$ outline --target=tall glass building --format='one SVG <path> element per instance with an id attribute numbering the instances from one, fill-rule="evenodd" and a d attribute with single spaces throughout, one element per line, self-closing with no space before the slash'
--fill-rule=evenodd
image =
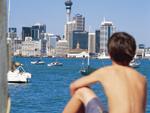
<path id="1" fill-rule="evenodd" d="M 22 40 L 25 41 L 25 37 L 31 37 L 31 27 L 22 27 Z"/>
<path id="2" fill-rule="evenodd" d="M 98 53 L 100 52 L 100 30 L 96 30 L 95 33 L 95 52 Z"/>
<path id="3" fill-rule="evenodd" d="M 46 33 L 46 25 L 44 24 L 38 24 L 40 23 L 36 24 L 33 26 L 32 27 L 32 32 L 31 30 L 32 35 L 32 39 L 35 40 L 40 40 L 42 36 L 42 33 Z"/>
<path id="4" fill-rule="evenodd" d="M 85 32 L 73 31 L 72 34 L 72 46 L 73 44 L 72 49 L 76 49 L 77 47 L 78 45 L 80 49 L 88 49 L 88 32 L 83 31 Z"/>
<path id="5" fill-rule="evenodd" d="M 104 20 L 101 24 L 100 29 L 100 53 L 105 53 L 107 56 L 108 52 L 107 47 L 108 40 L 113 33 L 116 32 L 116 28 L 111 21 L 105 21 L 105 18 Z"/>

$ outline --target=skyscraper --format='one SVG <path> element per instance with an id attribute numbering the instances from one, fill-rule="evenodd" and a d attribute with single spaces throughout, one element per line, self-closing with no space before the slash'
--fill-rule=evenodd
<path id="1" fill-rule="evenodd" d="M 95 52 L 98 53 L 100 52 L 100 30 L 96 30 L 95 33 Z"/>
<path id="2" fill-rule="evenodd" d="M 32 32 L 31 30 L 32 34 L 32 39 L 35 40 L 40 40 L 42 37 L 42 33 L 46 33 L 46 25 L 44 24 L 40 24 L 38 23 L 32 26 Z"/>
<path id="3" fill-rule="evenodd" d="M 95 33 L 89 33 L 88 38 L 88 49 L 89 53 L 95 53 Z"/>
<path id="4" fill-rule="evenodd" d="M 84 18 L 81 14 L 77 14 L 73 17 L 73 21 L 75 21 L 75 30 L 78 31 L 85 31 L 85 16 Z"/>
<path id="5" fill-rule="evenodd" d="M 72 4 L 73 4 L 71 0 L 67 0 L 65 1 L 66 11 L 67 21 L 68 23 L 71 19 L 71 8 Z"/>
<path id="6" fill-rule="evenodd" d="M 75 37 L 73 35 L 72 37 L 73 31 L 81 32 L 85 33 L 85 16 L 84 18 L 81 14 L 77 14 L 73 17 L 72 21 L 67 22 L 65 26 L 65 38 L 68 42 L 69 46 L 69 50 L 70 49 L 74 48 L 72 44 L 73 44 L 73 39 L 71 39 Z"/>
<path id="7" fill-rule="evenodd" d="M 116 28 L 111 21 L 105 21 L 105 18 L 101 24 L 100 29 L 100 53 L 104 53 L 103 52 L 107 54 L 108 52 L 107 53 L 107 49 L 108 37 L 109 39 L 111 35 L 115 32 L 116 32 Z"/>
<path id="8" fill-rule="evenodd" d="M 17 28 L 9 28 L 9 30 L 8 35 L 10 39 L 11 37 L 11 40 L 15 40 L 13 39 L 17 38 Z"/>
<path id="9" fill-rule="evenodd" d="M 31 33 L 31 27 L 22 27 L 22 40 L 25 41 L 25 37 L 31 37 L 32 36 Z"/>

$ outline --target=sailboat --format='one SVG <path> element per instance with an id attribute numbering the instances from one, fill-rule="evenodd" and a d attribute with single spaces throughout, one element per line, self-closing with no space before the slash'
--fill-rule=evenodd
<path id="1" fill-rule="evenodd" d="M 80 73 L 83 75 L 87 75 L 95 71 L 96 69 L 91 67 L 90 65 L 90 61 L 89 56 L 91 55 L 88 55 L 88 61 L 87 66 L 82 67 L 82 70 L 81 68 Z"/>
<path id="2" fill-rule="evenodd" d="M 137 68 L 140 66 L 140 62 L 139 62 L 134 59 L 129 63 L 129 65 L 130 67 Z"/>

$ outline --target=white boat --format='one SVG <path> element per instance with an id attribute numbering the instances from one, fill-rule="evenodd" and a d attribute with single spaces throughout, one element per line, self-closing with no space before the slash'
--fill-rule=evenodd
<path id="1" fill-rule="evenodd" d="M 101 52 L 103 53 L 99 54 L 97 58 L 100 59 L 110 59 L 110 56 L 108 54 L 107 56 L 105 52 Z"/>
<path id="2" fill-rule="evenodd" d="M 52 62 L 48 64 L 49 67 L 54 66 L 63 66 L 63 63 L 57 62 Z"/>
<path id="3" fill-rule="evenodd" d="M 138 62 L 134 60 L 132 60 L 129 64 L 130 67 L 136 68 L 140 66 L 140 62 Z"/>
<path id="4" fill-rule="evenodd" d="M 26 73 L 22 66 L 20 66 L 18 67 L 13 71 L 9 71 L 7 74 L 7 79 L 9 83 L 27 83 L 30 78 L 31 80 L 31 74 L 27 72 Z"/>
<path id="5" fill-rule="evenodd" d="M 45 64 L 45 62 L 41 60 L 36 60 L 38 61 L 31 61 L 31 64 L 40 64 L 38 65 L 42 64 Z"/>

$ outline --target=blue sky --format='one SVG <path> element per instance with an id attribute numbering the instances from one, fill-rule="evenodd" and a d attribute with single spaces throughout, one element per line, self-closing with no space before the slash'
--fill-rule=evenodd
<path id="1" fill-rule="evenodd" d="M 150 0 L 72 0 L 73 3 L 72 8 L 72 16 L 73 16 L 78 13 L 83 15 L 85 17 L 87 30 L 90 25 L 91 27 L 91 31 L 94 31 L 93 32 L 97 29 L 99 29 L 101 22 L 105 16 L 106 20 L 112 21 L 117 28 L 118 31 L 125 31 L 133 35 L 139 45 L 139 43 L 143 43 L 147 46 L 145 47 L 150 47 Z M 31 26 L 35 24 L 36 23 L 46 24 L 47 26 L 47 32 L 63 35 L 64 29 L 64 25 L 66 21 L 66 12 L 64 2 L 66 0 L 10 0 L 11 2 L 10 28 L 11 27 L 17 27 L 19 35 L 21 32 L 21 27 L 24 26 Z"/>

